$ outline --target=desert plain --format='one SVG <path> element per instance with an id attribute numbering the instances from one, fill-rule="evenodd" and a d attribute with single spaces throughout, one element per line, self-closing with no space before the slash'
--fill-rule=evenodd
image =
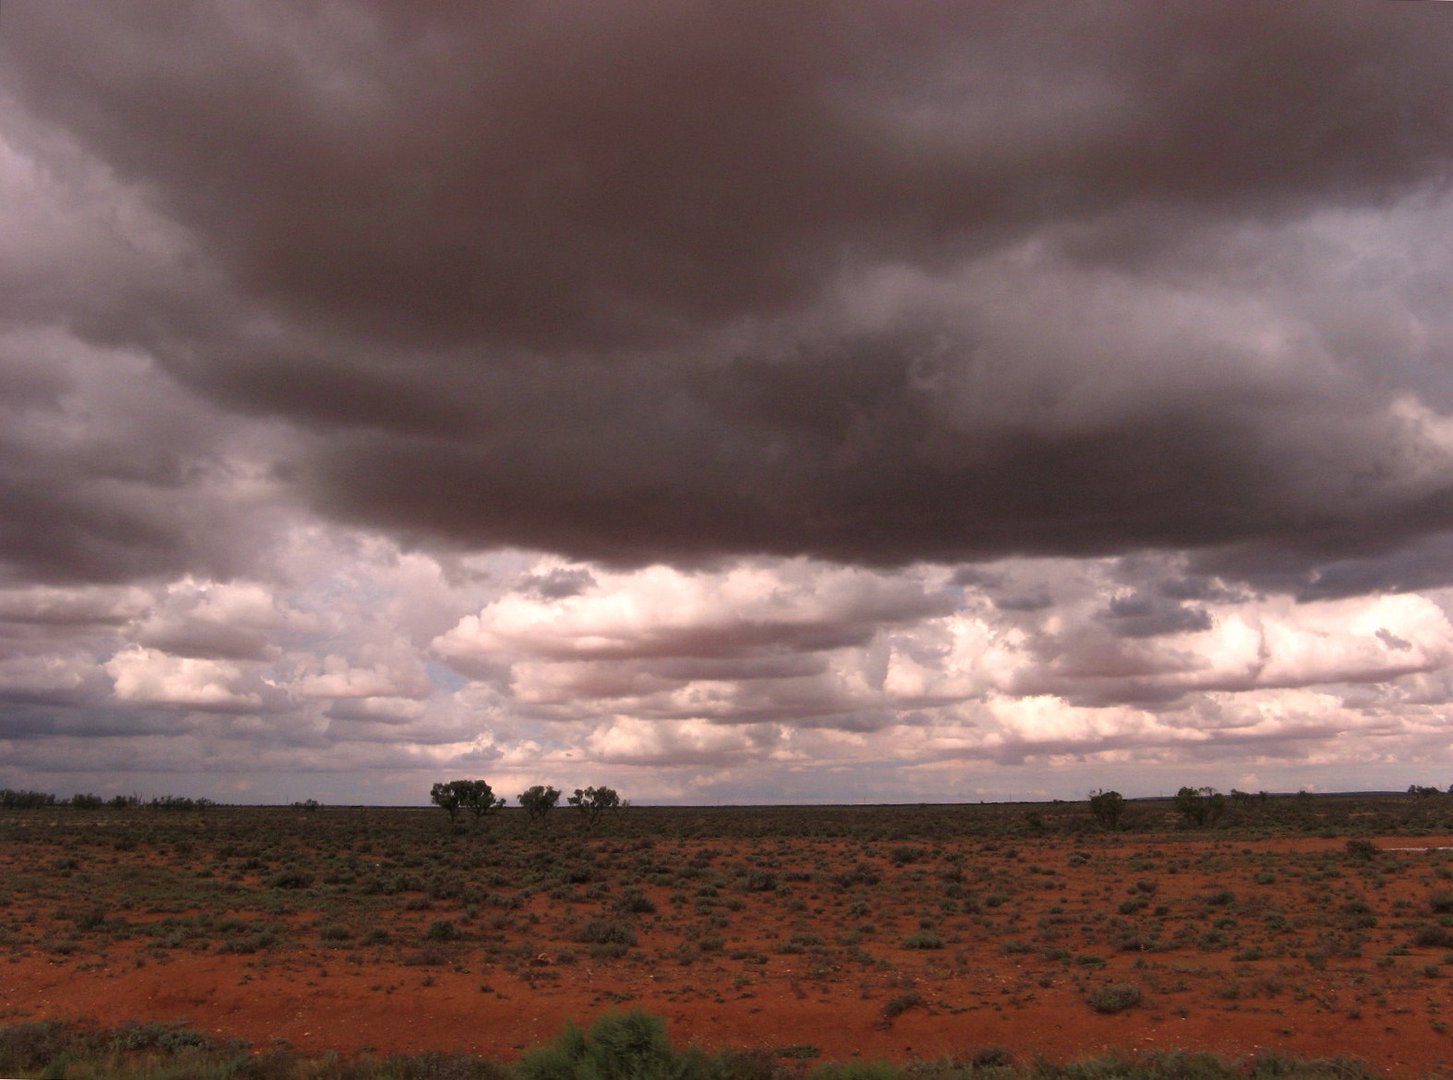
<path id="1" fill-rule="evenodd" d="M 623 808 L 592 825 L 563 807 L 534 822 L 512 809 L 454 825 L 437 809 L 360 807 L 48 808 L 0 813 L 0 1025 L 55 1019 L 104 1026 L 157 1021 L 308 1053 L 454 1049 L 506 1061 L 555 1036 L 568 1018 L 585 1025 L 607 1010 L 637 1008 L 665 1019 L 674 1042 L 764 1051 L 789 1062 L 940 1059 L 993 1051 L 1023 1061 L 1188 1048 L 1237 1057 L 1272 1050 L 1315 1057 L 1350 1056 L 1391 1077 L 1438 1074 L 1453 1055 L 1453 796 L 1237 796 L 1213 825 L 1184 821 L 1169 800 L 1130 801 L 1120 828 L 1109 829 L 1081 803 L 920 806 Z"/>

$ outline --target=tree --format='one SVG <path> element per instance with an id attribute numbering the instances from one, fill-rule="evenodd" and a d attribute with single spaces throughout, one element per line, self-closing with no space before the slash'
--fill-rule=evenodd
<path id="1" fill-rule="evenodd" d="M 1118 791 L 1109 791 L 1101 790 L 1090 794 L 1089 805 L 1092 815 L 1107 828 L 1113 831 L 1117 829 L 1124 812 L 1126 801 Z"/>
<path id="2" fill-rule="evenodd" d="M 517 796 L 518 802 L 525 810 L 530 820 L 543 820 L 550 810 L 554 808 L 558 802 L 561 792 L 552 786 L 546 786 L 536 784 Z"/>
<path id="3" fill-rule="evenodd" d="M 468 810 L 477 821 L 489 812 L 504 806 L 505 800 L 494 796 L 491 786 L 484 780 L 459 779 L 447 782 L 435 783 L 431 790 L 431 801 L 449 813 L 450 823 L 456 823 L 460 810 Z"/>
<path id="4" fill-rule="evenodd" d="M 436 782 L 431 789 L 431 801 L 445 810 L 449 817 L 451 824 L 457 821 L 458 814 L 463 804 L 463 781 L 451 781 L 449 782 Z"/>
<path id="5" fill-rule="evenodd" d="M 588 826 L 593 827 L 603 812 L 618 808 L 621 804 L 621 799 L 614 789 L 605 786 L 576 789 L 574 794 L 567 799 L 568 804 L 576 807 L 584 815 Z"/>
<path id="6" fill-rule="evenodd" d="M 459 782 L 464 785 L 463 807 L 474 816 L 476 821 L 493 811 L 504 807 L 506 800 L 502 797 L 495 797 L 490 784 L 483 780 L 467 780 Z"/>
<path id="7" fill-rule="evenodd" d="M 1223 815 L 1226 807 L 1226 797 L 1210 787 L 1192 788 L 1187 786 L 1180 789 L 1174 799 L 1175 808 L 1188 823 L 1199 827 L 1208 824 L 1214 825 Z"/>

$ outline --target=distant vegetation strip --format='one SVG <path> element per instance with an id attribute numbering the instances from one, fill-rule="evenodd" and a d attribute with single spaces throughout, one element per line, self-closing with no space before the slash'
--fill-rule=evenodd
<path id="1" fill-rule="evenodd" d="M 855 835 L 871 817 L 876 825 L 888 821 L 900 836 L 1075 834 L 1090 831 L 1153 833 L 1174 829 L 1197 831 L 1230 829 L 1244 834 L 1316 831 L 1335 836 L 1340 829 L 1362 834 L 1421 834 L 1453 826 L 1453 788 L 1411 784 L 1405 793 L 1378 792 L 1277 795 L 1184 786 L 1172 797 L 1127 798 L 1115 790 L 1092 790 L 1083 801 L 1055 799 L 1048 802 L 639 806 L 630 810 L 631 827 L 613 830 L 638 835 L 661 835 L 663 826 L 695 835 L 750 836 L 798 834 L 810 819 L 816 836 Z M 283 806 L 220 805 L 209 798 L 166 795 L 145 800 L 135 795 L 101 796 L 84 792 L 64 799 L 47 792 L 4 788 L 0 790 L 0 811 L 35 811 L 52 809 L 180 812 L 188 816 L 218 810 L 235 812 L 318 811 L 326 808 L 312 797 Z M 430 802 L 446 811 L 450 828 L 459 830 L 461 815 L 467 813 L 478 827 L 506 812 L 507 804 L 483 779 L 461 779 L 433 784 Z M 576 790 L 566 801 L 578 823 L 589 829 L 631 807 L 613 788 L 601 786 Z M 554 787 L 536 784 L 517 796 L 519 819 L 544 828 L 562 793 Z M 332 808 L 345 811 L 372 812 L 413 809 L 361 804 Z"/>
<path id="2" fill-rule="evenodd" d="M 664 1020 L 638 1011 L 605 1013 L 586 1031 L 569 1024 L 553 1042 L 530 1050 L 516 1063 L 503 1063 L 459 1053 L 423 1052 L 360 1057 L 346 1062 L 333 1054 L 303 1055 L 283 1045 L 256 1052 L 246 1044 L 171 1025 L 137 1024 L 107 1031 L 57 1022 L 29 1023 L 0 1027 L 0 1075 L 18 1078 L 43 1077 L 53 1080 L 439 1080 L 900 1080 L 957 1080 L 962 1077 L 986 1080 L 1225 1080 L 1370 1080 L 1377 1075 L 1358 1061 L 1344 1058 L 1313 1060 L 1267 1051 L 1240 1061 L 1178 1050 L 1133 1057 L 1118 1053 L 1066 1064 L 1018 1060 L 1004 1047 L 988 1046 L 947 1059 L 898 1065 L 878 1062 L 814 1063 L 817 1048 L 804 1044 L 757 1050 L 708 1052 L 695 1047 L 678 1048 L 669 1040 Z"/>

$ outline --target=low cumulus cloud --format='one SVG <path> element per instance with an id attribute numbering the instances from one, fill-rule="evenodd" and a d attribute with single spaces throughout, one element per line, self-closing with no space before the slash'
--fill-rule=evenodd
<path id="1" fill-rule="evenodd" d="M 1453 45 L 1437 5 L 1152 2 L 685 6 L 651 2 L 526 8 L 352 4 L 248 9 L 124 1 L 98 6 L 8 4 L 0 26 L 0 620 L 0 738 L 26 742 L 18 779 L 112 754 L 137 776 L 220 768 L 257 798 L 257 764 L 287 745 L 293 769 L 389 778 L 391 799 L 448 761 L 512 770 L 651 778 L 662 798 L 768 797 L 753 764 L 802 797 L 825 797 L 829 772 L 901 797 L 925 775 L 944 796 L 971 791 L 948 771 L 977 762 L 1225 761 L 1249 776 L 1258 757 L 1336 771 L 1339 738 L 1392 765 L 1419 751 L 1446 696 L 1453 547 L 1453 194 Z"/>

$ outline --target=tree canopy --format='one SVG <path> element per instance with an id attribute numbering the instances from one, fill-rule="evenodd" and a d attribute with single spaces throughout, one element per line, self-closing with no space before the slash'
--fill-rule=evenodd
<path id="1" fill-rule="evenodd" d="M 448 813 L 451 823 L 456 822 L 461 809 L 473 814 L 476 821 L 492 811 L 504 806 L 506 800 L 495 796 L 490 785 L 486 781 L 477 779 L 459 779 L 446 782 L 435 783 L 431 789 L 431 801 L 442 808 Z"/>
<path id="2" fill-rule="evenodd" d="M 561 793 L 556 787 L 536 784 L 517 796 L 518 802 L 525 810 L 530 820 L 542 820 L 557 804 Z"/>
<path id="3" fill-rule="evenodd" d="M 593 827 L 603 812 L 621 807 L 620 795 L 613 789 L 605 786 L 582 788 L 577 788 L 567 801 L 570 805 L 574 806 L 583 814 L 588 825 Z"/>

